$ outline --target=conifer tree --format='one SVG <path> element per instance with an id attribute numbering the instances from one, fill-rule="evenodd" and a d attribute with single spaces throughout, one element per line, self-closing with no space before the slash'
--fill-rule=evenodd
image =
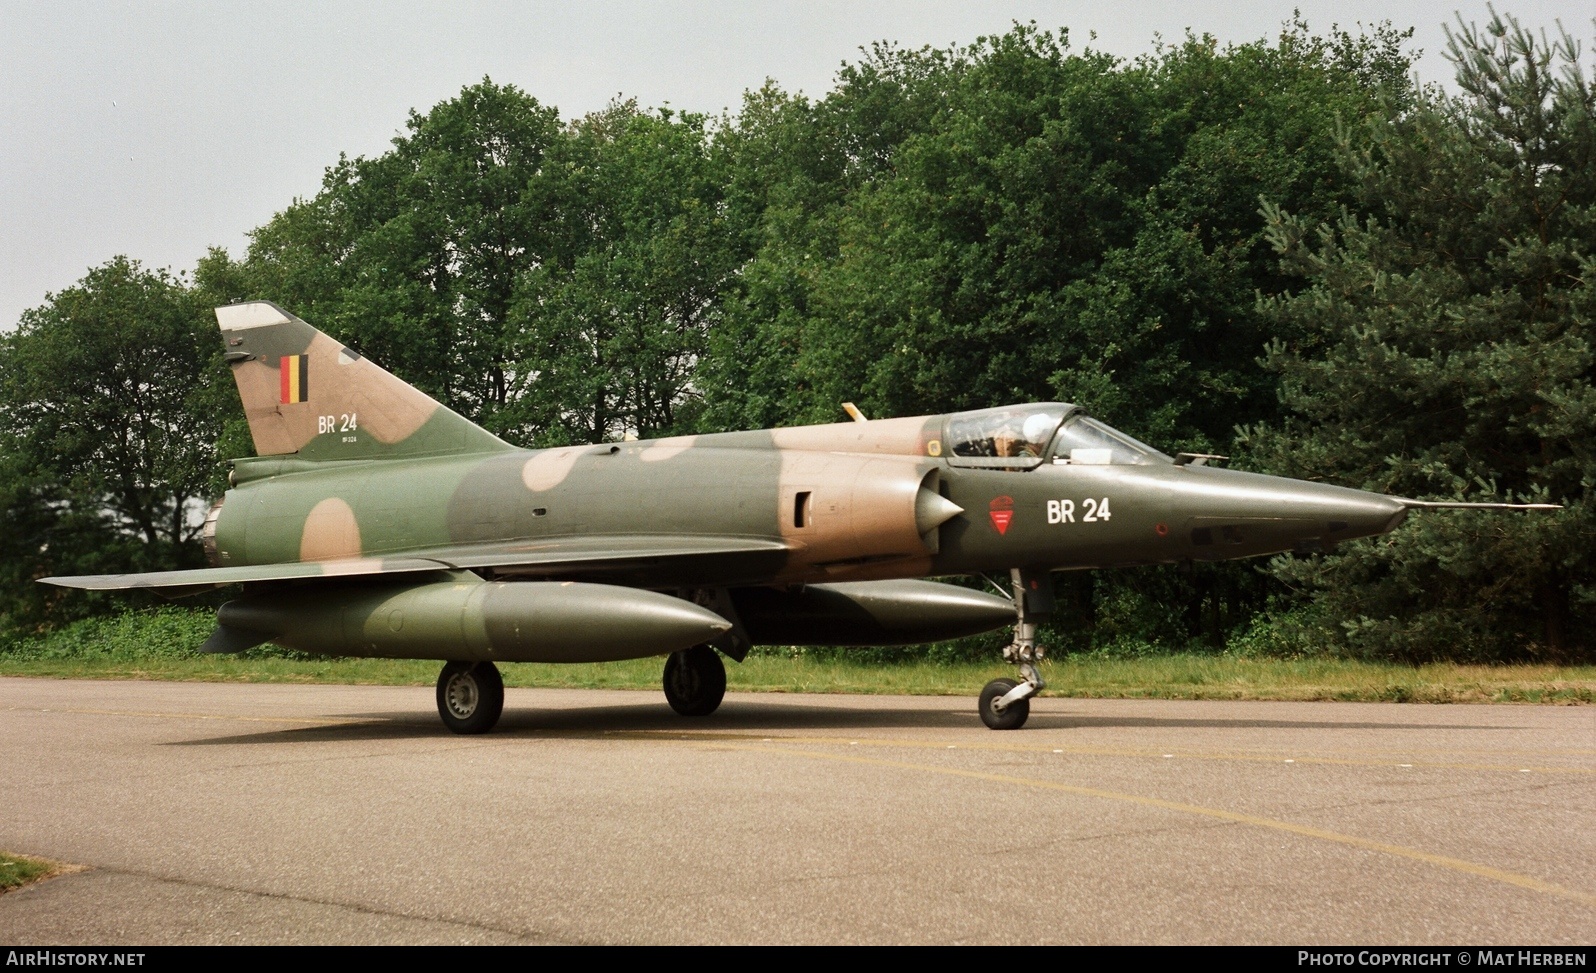
<path id="1" fill-rule="evenodd" d="M 1461 95 L 1432 92 L 1393 122 L 1372 125 L 1361 150 L 1347 149 L 1343 164 L 1358 190 L 1360 211 L 1323 224 L 1271 209 L 1269 231 L 1287 269 L 1306 277 L 1310 287 L 1264 304 L 1277 332 L 1266 361 L 1278 373 L 1289 420 L 1274 428 L 1248 429 L 1248 446 L 1274 471 L 1416 498 L 1551 501 L 1567 505 L 1554 516 L 1440 512 L 1417 515 L 1400 531 L 1316 561 L 1278 560 L 1273 572 L 1309 597 L 1318 632 L 1357 652 L 1407 658 L 1572 658 L 1590 655 L 1595 557 L 1590 491 L 1596 480 L 1596 391 L 1592 387 L 1592 275 L 1596 267 L 1596 139 L 1592 91 L 1573 39 L 1532 34 L 1510 17 L 1496 16 L 1483 28 L 1463 25 L 1448 37 Z"/>

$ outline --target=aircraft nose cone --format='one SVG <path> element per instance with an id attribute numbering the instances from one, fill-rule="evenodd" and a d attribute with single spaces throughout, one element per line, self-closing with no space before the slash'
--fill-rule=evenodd
<path id="1" fill-rule="evenodd" d="M 1405 519 L 1408 508 L 1397 499 L 1367 492 L 1323 484 L 1287 481 L 1293 483 L 1291 490 L 1278 500 L 1278 514 L 1282 519 L 1300 523 L 1305 527 L 1317 524 L 1333 541 L 1382 534 L 1394 529 Z"/>
<path id="2" fill-rule="evenodd" d="M 1177 488 L 1176 504 L 1190 513 L 1184 525 L 1196 557 L 1216 559 L 1292 550 L 1309 551 L 1326 549 L 1341 541 L 1387 533 L 1402 522 L 1409 508 L 1398 499 L 1343 487 L 1235 471 L 1198 469 Z"/>
<path id="3" fill-rule="evenodd" d="M 1393 530 L 1405 520 L 1410 508 L 1394 498 L 1360 491 L 1351 491 L 1357 496 L 1332 502 L 1336 505 L 1331 512 L 1338 510 L 1346 515 L 1340 522 L 1331 516 L 1329 526 L 1332 534 L 1343 533 L 1350 537 L 1372 536 L 1387 533 Z M 1338 523 L 1346 523 L 1345 527 L 1337 531 Z"/>

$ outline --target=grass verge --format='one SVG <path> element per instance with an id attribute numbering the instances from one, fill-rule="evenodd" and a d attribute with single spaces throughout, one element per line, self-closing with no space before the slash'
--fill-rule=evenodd
<path id="1" fill-rule="evenodd" d="M 1043 664 L 1048 695 L 1076 697 L 1253 700 L 1322 700 L 1447 702 L 1596 703 L 1596 666 L 1430 664 L 1421 666 L 1330 658 L 1279 659 L 1253 655 L 1185 653 L 1129 656 L 1093 653 L 1055 658 Z M 210 610 L 169 606 L 80 621 L 40 636 L 14 637 L 0 645 L 0 675 L 64 678 L 395 685 L 433 685 L 441 664 L 429 661 L 305 657 L 266 646 L 237 656 L 202 656 L 196 651 L 215 626 Z M 970 696 L 992 677 L 1013 676 L 1014 670 L 995 661 L 961 662 L 958 655 L 884 662 L 869 653 L 830 652 L 800 653 L 766 649 L 728 667 L 730 688 L 743 691 Z M 661 658 L 597 664 L 510 664 L 501 667 L 507 686 L 660 690 Z"/>
<path id="2" fill-rule="evenodd" d="M 73 869 L 57 862 L 0 851 L 0 895 L 33 882 Z"/>
<path id="3" fill-rule="evenodd" d="M 1248 700 L 1323 700 L 1449 703 L 1478 702 L 1596 704 L 1596 666 L 1434 664 L 1419 666 L 1331 659 L 1279 660 L 1217 655 L 1175 654 L 1130 659 L 1071 657 L 1044 662 L 1045 695 L 1069 697 Z M 432 685 L 441 664 L 431 661 L 157 656 L 146 657 L 10 658 L 0 653 L 0 676 L 325 684 Z M 934 695 L 973 695 L 988 679 L 1013 674 L 1008 666 L 909 662 L 883 665 L 764 654 L 727 667 L 733 691 Z M 511 664 L 500 666 L 507 686 L 659 690 L 660 658 L 598 664 Z"/>

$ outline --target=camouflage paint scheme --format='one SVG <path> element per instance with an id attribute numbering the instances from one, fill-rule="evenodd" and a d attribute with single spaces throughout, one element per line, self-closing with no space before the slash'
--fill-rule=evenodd
<path id="1" fill-rule="evenodd" d="M 1014 639 L 1003 652 L 1024 680 L 993 679 L 980 694 L 980 717 L 992 729 L 1016 729 L 1026 721 L 1030 698 L 1044 687 L 1036 626 L 1054 610 L 1050 571 L 1248 557 L 1290 550 L 1310 551 L 1394 529 L 1414 507 L 1511 505 L 1430 503 L 1211 467 L 1203 455 L 1166 456 L 1060 403 L 1037 403 L 946 415 L 866 421 L 848 405 L 855 422 L 536 450 L 513 448 L 275 305 L 259 301 L 216 309 L 224 345 L 259 455 L 233 461 L 230 489 L 205 518 L 206 570 L 44 579 L 48 583 L 91 589 L 151 588 L 172 596 L 238 583 L 243 594 L 223 605 L 205 651 L 235 652 L 269 641 L 320 654 L 446 659 L 436 690 L 440 717 L 455 733 L 484 733 L 497 723 L 505 698 L 497 661 L 592 662 L 667 654 L 662 686 L 672 707 L 685 716 L 707 716 L 723 699 L 727 675 L 716 651 L 741 661 L 753 644 L 881 645 L 939 641 L 1014 624 Z M 1013 600 L 924 578 L 1008 572 Z"/>
<path id="2" fill-rule="evenodd" d="M 661 654 L 711 640 L 739 659 L 752 640 L 836 644 L 888 644 L 953 637 L 1014 622 L 1013 604 L 979 592 L 901 579 L 1225 559 L 1316 547 L 1391 530 L 1412 503 L 1331 486 L 1218 469 L 1145 450 L 1132 463 L 1111 461 L 1104 450 L 1047 453 L 1052 428 L 1075 421 L 1080 410 L 1058 402 L 965 413 L 535 450 L 513 448 L 279 307 L 260 301 L 217 309 L 226 351 L 259 455 L 235 461 L 231 488 L 209 516 L 204 537 L 213 569 L 47 580 L 84 588 L 153 587 L 177 594 L 243 582 L 244 597 L 224 608 L 213 648 L 228 649 L 271 639 L 313 651 L 458 659 L 596 660 Z M 987 430 L 1042 414 L 1049 431 L 1023 455 L 1005 456 L 1008 432 L 993 431 L 983 456 L 955 455 L 959 429 Z M 564 596 L 547 586 L 516 588 L 494 582 L 530 579 L 565 582 Z M 623 619 L 600 630 L 596 618 Z"/>

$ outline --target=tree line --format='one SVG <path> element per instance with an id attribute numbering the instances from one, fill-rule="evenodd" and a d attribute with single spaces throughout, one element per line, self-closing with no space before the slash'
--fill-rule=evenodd
<path id="1" fill-rule="evenodd" d="M 1295 21 L 1274 40 L 1224 47 L 1197 35 L 1129 61 L 1073 46 L 1067 33 L 1027 26 L 946 49 L 873 46 L 839 71 L 832 91 L 813 99 L 768 84 L 715 118 L 621 101 L 572 121 L 518 88 L 484 79 L 409 121 L 388 152 L 331 165 L 316 196 L 295 200 L 253 234 L 241 257 L 215 248 L 176 276 L 119 256 L 28 312 L 0 344 L 0 627 L 35 628 L 126 604 L 45 590 L 37 576 L 195 566 L 197 513 L 224 489 L 223 460 L 250 453 L 248 433 L 218 352 L 212 306 L 273 299 L 509 441 L 531 447 L 839 420 L 842 400 L 877 416 L 932 413 L 1029 400 L 1066 400 L 1165 450 L 1228 453 L 1240 467 L 1423 498 L 1552 500 L 1567 506 L 1551 517 L 1426 513 L 1392 535 L 1309 559 L 1062 575 L 1057 648 L 1133 651 L 1197 646 L 1420 659 L 1589 658 L 1595 602 L 1589 491 L 1596 476 L 1590 328 L 1596 229 L 1596 110 L 1575 42 L 1498 18 L 1450 35 L 1459 93 L 1420 86 L 1410 75 L 1409 34 L 1386 27 L 1318 35 Z"/>

